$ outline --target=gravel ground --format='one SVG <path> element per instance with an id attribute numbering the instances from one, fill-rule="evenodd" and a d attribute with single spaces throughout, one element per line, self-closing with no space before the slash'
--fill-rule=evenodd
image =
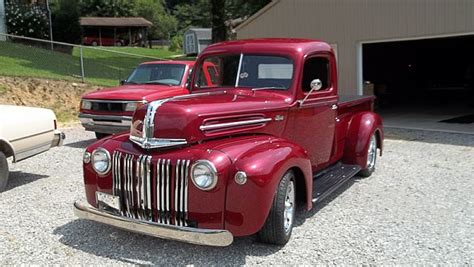
<path id="1" fill-rule="evenodd" d="M 7 191 L 0 193 L 0 265 L 17 264 L 204 264 L 402 264 L 425 263 L 474 264 L 474 202 L 473 197 L 474 135 L 464 135 L 394 130 L 389 131 L 385 145 L 384 156 L 378 160 L 377 169 L 372 177 L 365 179 L 355 179 L 307 214 L 300 208 L 292 238 L 285 248 L 258 244 L 255 237 L 237 238 L 230 247 L 222 248 L 204 247 L 163 240 L 126 232 L 95 223 L 76 219 L 72 212 L 72 201 L 84 198 L 82 179 L 81 160 L 83 149 L 93 141 L 93 135 L 78 128 L 65 129 L 68 138 L 64 147 L 52 149 L 48 152 L 12 166 L 11 179 Z"/>

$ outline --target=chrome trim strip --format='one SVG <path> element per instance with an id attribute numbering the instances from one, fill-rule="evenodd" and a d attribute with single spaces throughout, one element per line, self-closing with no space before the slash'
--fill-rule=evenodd
<path id="1" fill-rule="evenodd" d="M 237 71 L 237 75 L 235 85 L 236 89 L 238 87 L 240 79 L 240 74 L 242 66 L 243 58 L 243 53 L 240 54 L 238 69 Z"/>
<path id="2" fill-rule="evenodd" d="M 98 115 L 81 113 L 78 115 L 79 119 L 95 119 L 102 120 L 123 121 L 123 120 L 128 121 L 132 121 L 132 116 L 124 116 L 106 115 Z M 96 121 L 95 123 L 97 123 Z"/>
<path id="3" fill-rule="evenodd" d="M 175 223 L 176 225 L 180 225 L 180 211 L 178 203 L 179 199 L 179 184 L 180 182 L 179 175 L 180 167 L 179 169 L 180 163 L 181 162 L 178 158 L 175 168 L 175 177 L 174 181 L 175 187 L 174 199 L 175 217 Z"/>
<path id="4" fill-rule="evenodd" d="M 185 186 L 184 193 L 184 205 L 185 221 L 187 225 L 188 213 L 188 188 L 189 176 L 190 162 L 192 161 L 188 160 L 187 159 L 186 163 L 184 179 Z"/>
<path id="5" fill-rule="evenodd" d="M 151 168 L 151 156 L 148 156 L 146 163 L 147 175 L 146 173 L 147 179 L 147 187 L 146 185 L 147 191 L 147 204 L 146 211 L 148 219 L 149 220 L 151 221 L 153 216 L 152 215 L 152 200 L 151 196 L 152 192 L 152 185 L 151 180 L 152 182 L 151 175 L 152 175 Z"/>
<path id="6" fill-rule="evenodd" d="M 171 200 L 172 200 L 170 192 L 171 180 L 170 171 L 170 167 L 171 163 L 169 158 L 166 162 L 166 184 L 165 188 L 166 192 L 166 216 L 166 223 L 171 224 Z"/>
<path id="7" fill-rule="evenodd" d="M 129 218 L 125 218 L 100 211 L 87 204 L 79 202 L 74 202 L 74 212 L 77 217 L 84 219 L 90 220 L 137 233 L 165 239 L 180 241 L 194 244 L 212 246 L 229 246 L 233 241 L 233 236 L 229 231 L 220 229 L 203 229 L 187 227 L 182 227 L 170 225 L 166 225 L 150 222 L 144 222 Z"/>
<path id="8" fill-rule="evenodd" d="M 8 141 L 11 143 L 19 141 L 25 139 L 37 136 L 46 134 L 50 133 L 54 133 L 55 131 L 53 128 L 52 130 L 44 131 L 42 132 L 29 135 L 14 139 Z"/>
<path id="9" fill-rule="evenodd" d="M 81 99 L 81 101 L 86 101 L 98 103 L 125 103 L 123 104 L 132 103 L 146 103 L 146 101 L 144 100 L 134 100 L 136 101 L 130 100 L 103 100 Z"/>
<path id="10" fill-rule="evenodd" d="M 140 189 L 139 191 L 140 185 L 140 177 L 139 173 L 140 169 L 140 161 L 142 156 L 140 155 L 137 159 L 136 163 L 135 164 L 135 176 L 136 182 L 135 189 L 137 202 L 135 206 L 136 210 L 136 213 L 135 218 L 137 219 L 141 218 L 140 211 Z"/>
<path id="11" fill-rule="evenodd" d="M 201 131 L 216 130 L 216 129 L 233 127 L 240 126 L 255 124 L 260 124 L 272 121 L 272 118 L 264 118 L 260 119 L 256 119 L 243 121 L 230 122 L 226 123 L 222 123 L 207 125 L 201 125 L 200 128 Z"/>
<path id="12" fill-rule="evenodd" d="M 149 138 L 143 138 L 135 136 L 130 135 L 129 140 L 133 142 L 141 147 L 145 149 L 149 149 L 162 148 L 176 146 L 182 145 L 186 145 L 187 143 L 186 139 L 171 139 Z"/>
<path id="13" fill-rule="evenodd" d="M 161 159 L 158 159 L 156 165 L 156 199 L 155 204 L 156 202 L 156 208 L 158 215 L 157 220 L 159 221 L 157 222 L 162 222 L 162 201 L 160 201 L 160 197 L 161 199 L 163 195 L 163 189 L 161 179 L 160 171 Z"/>

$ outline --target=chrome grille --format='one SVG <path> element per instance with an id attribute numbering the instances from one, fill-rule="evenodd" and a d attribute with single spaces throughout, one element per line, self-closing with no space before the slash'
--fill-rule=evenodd
<path id="1" fill-rule="evenodd" d="M 120 213 L 124 216 L 136 219 L 182 226 L 188 226 L 188 181 L 190 164 L 190 160 L 178 160 L 172 163 L 171 159 L 158 159 L 154 160 L 151 156 L 142 155 L 136 156 L 116 151 L 112 158 L 113 194 L 120 197 L 121 205 Z"/>

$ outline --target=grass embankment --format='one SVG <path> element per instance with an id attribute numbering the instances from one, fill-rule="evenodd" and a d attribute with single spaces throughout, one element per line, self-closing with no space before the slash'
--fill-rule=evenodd
<path id="1" fill-rule="evenodd" d="M 80 53 L 80 49 L 77 47 L 71 50 L 61 46 L 55 46 L 55 51 L 50 51 L 49 47 L 39 48 L 17 43 L 5 42 L 0 42 L 0 75 L 9 76 L 21 76 L 43 78 L 81 82 Z M 107 86 L 117 85 L 119 80 L 126 78 L 131 71 L 139 64 L 145 61 L 152 61 L 158 58 L 165 59 L 172 58 L 176 53 L 163 49 L 153 49 L 129 47 L 104 47 L 104 49 L 126 53 L 134 54 L 139 56 L 126 55 L 102 50 L 95 49 L 91 47 L 85 47 L 83 51 L 85 82 L 93 84 Z"/>

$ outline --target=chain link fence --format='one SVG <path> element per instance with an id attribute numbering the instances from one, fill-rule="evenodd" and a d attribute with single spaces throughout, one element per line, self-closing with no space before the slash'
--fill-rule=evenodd
<path id="1" fill-rule="evenodd" d="M 80 82 L 85 82 L 105 86 L 113 86 L 118 85 L 119 81 L 127 78 L 133 69 L 139 64 L 146 61 L 152 61 L 163 60 L 163 58 L 155 56 L 157 54 L 162 54 L 168 57 L 173 54 L 166 50 L 159 50 L 142 48 L 126 47 L 96 47 L 77 45 L 71 44 L 5 34 L 0 34 L 0 40 L 6 39 L 6 41 L 0 41 L 0 75 L 9 76 L 21 76 L 53 79 L 68 80 Z"/>

